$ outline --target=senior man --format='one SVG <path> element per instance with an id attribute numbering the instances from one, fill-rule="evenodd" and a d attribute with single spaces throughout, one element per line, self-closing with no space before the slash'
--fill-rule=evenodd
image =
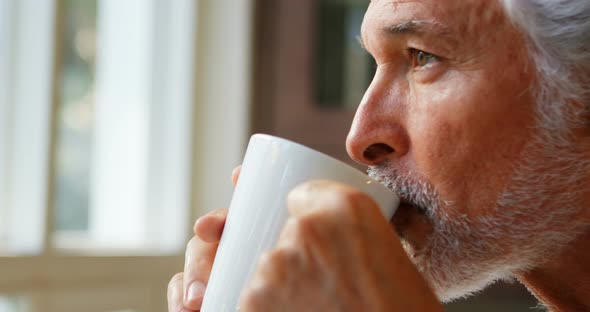
<path id="1" fill-rule="evenodd" d="M 550 311 L 590 311 L 590 24 L 590 0 L 372 0 L 362 24 L 362 43 L 378 64 L 376 74 L 361 103 L 346 142 L 350 157 L 368 166 L 371 175 L 398 193 L 404 201 L 391 221 L 379 217 L 375 203 L 354 189 L 332 182 L 310 182 L 292 192 L 289 201 L 291 217 L 277 248 L 265 256 L 241 297 L 244 311 L 442 311 L 441 303 L 471 294 L 496 280 L 517 277 Z M 170 311 L 198 311 L 226 213 L 219 210 L 196 221 L 196 236 L 188 245 L 185 271 L 172 278 L 169 288 Z"/>

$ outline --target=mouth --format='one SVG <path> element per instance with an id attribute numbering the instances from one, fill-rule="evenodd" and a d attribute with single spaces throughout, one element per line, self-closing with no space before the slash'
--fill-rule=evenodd
<path id="1" fill-rule="evenodd" d="M 414 210 L 420 214 L 426 214 L 427 209 L 404 198 L 401 198 L 400 200 L 400 204 L 398 209 L 406 209 L 404 210 L 410 209 Z"/>
<path id="2" fill-rule="evenodd" d="M 412 245 L 421 245 L 425 240 L 428 234 L 432 232 L 432 224 L 426 214 L 427 210 L 426 208 L 413 203 L 406 199 L 401 198 L 400 204 L 394 215 L 390 221 L 398 235 L 402 239 L 407 241 Z"/>

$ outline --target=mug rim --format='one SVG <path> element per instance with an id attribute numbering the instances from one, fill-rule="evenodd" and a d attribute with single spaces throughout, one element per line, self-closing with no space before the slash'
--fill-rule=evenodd
<path id="1" fill-rule="evenodd" d="M 255 139 L 262 139 L 270 141 L 277 141 L 293 145 L 300 149 L 311 153 L 316 154 L 328 160 L 338 163 L 342 167 L 351 172 L 355 172 L 360 177 L 367 179 L 367 184 L 376 184 L 395 195 L 399 197 L 399 195 L 378 181 L 367 175 L 367 174 L 360 170 L 341 160 L 331 156 L 323 152 L 319 151 L 300 143 L 291 140 L 276 136 L 268 134 L 260 133 L 254 133 L 250 138 L 250 140 Z"/>

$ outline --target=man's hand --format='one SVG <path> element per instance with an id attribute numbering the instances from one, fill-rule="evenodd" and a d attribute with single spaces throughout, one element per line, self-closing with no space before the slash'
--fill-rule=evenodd
<path id="1" fill-rule="evenodd" d="M 195 235 L 189 242 L 186 249 L 184 271 L 175 275 L 171 280 L 168 286 L 168 310 L 171 312 L 180 312 L 199 311 L 201 306 L 206 285 L 208 281 L 214 259 L 221 235 L 227 214 L 227 209 L 213 211 L 197 220 L 193 228 Z"/>
<path id="2" fill-rule="evenodd" d="M 409 259 L 391 225 L 382 215 L 376 203 L 366 195 L 345 185 L 327 181 L 315 181 L 300 186 L 289 195 L 288 202 L 290 217 L 282 233 L 276 248 L 261 257 L 257 270 L 242 294 L 240 306 L 242 311 L 413 311 L 443 311 L 441 304 Z"/>
<path id="3" fill-rule="evenodd" d="M 189 242 L 186 249 L 185 258 L 185 265 L 184 272 L 179 273 L 174 276 L 169 283 L 168 288 L 168 308 L 169 312 L 184 312 L 199 311 L 201 306 L 206 285 L 208 281 L 214 259 L 221 236 L 227 215 L 227 209 L 222 209 L 213 211 L 202 217 L 197 220 L 193 228 L 195 235 Z M 236 184 L 240 171 L 240 167 L 236 167 L 232 173 L 232 184 Z"/>
<path id="4" fill-rule="evenodd" d="M 275 311 L 279 305 L 282 311 L 318 310 L 405 311 L 442 311 L 442 307 L 407 257 L 389 223 L 383 217 L 374 202 L 364 194 L 349 187 L 331 182 L 313 182 L 302 185 L 289 195 L 289 208 L 291 216 L 282 234 L 277 247 L 261 259 L 256 273 L 242 295 L 242 311 Z M 175 275 L 170 282 L 168 289 L 169 311 L 199 311 L 228 210 L 216 210 L 197 220 L 194 227 L 195 236 L 187 246 L 185 265 L 185 272 Z M 231 176 L 235 186 L 239 174 L 239 166 Z"/>

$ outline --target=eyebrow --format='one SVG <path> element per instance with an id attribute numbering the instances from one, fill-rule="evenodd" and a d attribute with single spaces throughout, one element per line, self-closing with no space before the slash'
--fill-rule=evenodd
<path id="1" fill-rule="evenodd" d="M 387 35 L 391 36 L 410 35 L 408 34 L 422 35 L 426 34 L 430 36 L 441 38 L 445 40 L 455 41 L 452 36 L 447 26 L 437 22 L 428 20 L 406 20 L 392 25 L 388 25 L 382 28 L 381 32 Z M 357 39 L 362 48 L 366 50 L 366 46 L 362 37 L 358 35 Z"/>
<path id="2" fill-rule="evenodd" d="M 403 21 L 394 25 L 387 26 L 382 29 L 387 33 L 392 34 L 424 33 L 448 34 L 446 27 L 441 24 L 437 22 L 426 20 L 409 20 L 407 21 Z"/>

